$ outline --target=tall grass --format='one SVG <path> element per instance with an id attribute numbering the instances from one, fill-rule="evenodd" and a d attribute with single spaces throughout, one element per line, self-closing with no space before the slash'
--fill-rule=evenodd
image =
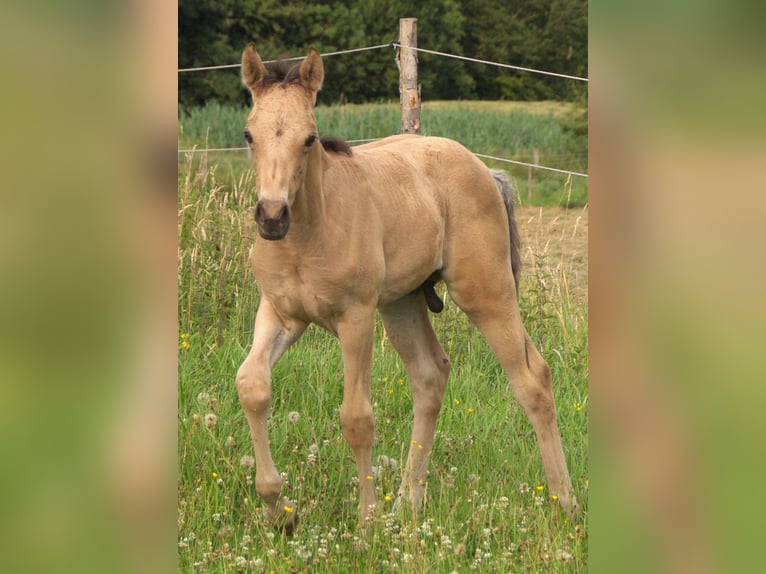
<path id="1" fill-rule="evenodd" d="M 585 139 L 577 137 L 561 126 L 568 116 L 559 105 L 542 106 L 537 102 L 527 104 L 515 102 L 425 102 L 422 111 L 422 133 L 455 139 L 474 152 L 533 163 L 537 149 L 540 165 L 581 172 L 587 171 L 587 145 Z M 400 114 L 398 102 L 354 105 L 318 106 L 315 112 L 320 133 L 350 140 L 382 138 L 399 132 Z M 199 108 L 182 109 L 179 113 L 179 145 L 184 148 L 201 147 L 219 148 L 244 146 L 242 133 L 249 110 L 215 103 Z M 536 169 L 533 174 L 531 204 L 578 206 L 587 203 L 587 179 L 576 177 L 568 185 L 566 176 Z M 229 157 L 217 154 L 215 158 L 231 172 L 238 175 L 248 165 L 245 152 Z M 527 189 L 528 168 L 487 160 L 494 167 L 502 167 L 518 180 L 519 186 Z"/>
<path id="2" fill-rule="evenodd" d="M 484 340 L 448 298 L 444 312 L 433 318 L 435 330 L 453 363 L 432 455 L 425 507 L 420 515 L 392 510 L 411 433 L 412 401 L 402 363 L 377 324 L 371 394 L 377 423 L 374 453 L 378 505 L 369 534 L 357 529 L 358 482 L 350 450 L 342 439 L 338 411 L 342 398 L 342 360 L 337 342 L 324 331 L 312 327 L 274 368 L 270 439 L 277 466 L 285 475 L 284 493 L 298 504 L 302 522 L 292 538 L 274 532 L 263 518 L 254 485 L 253 452 L 246 421 L 238 402 L 233 379 L 250 343 L 258 295 L 249 267 L 248 252 L 254 238 L 252 172 L 222 173 L 212 164 L 204 175 L 190 162 L 179 179 L 179 350 L 178 565 L 182 572 L 373 572 L 393 570 L 404 572 L 569 572 L 586 570 L 588 549 L 587 414 L 587 322 L 583 230 L 588 211 L 546 211 L 522 207 L 517 215 L 525 245 L 521 305 L 526 324 L 552 369 L 562 439 L 576 493 L 584 511 L 576 522 L 565 519 L 547 493 L 538 447 L 530 424 L 513 398 L 508 382 Z"/>

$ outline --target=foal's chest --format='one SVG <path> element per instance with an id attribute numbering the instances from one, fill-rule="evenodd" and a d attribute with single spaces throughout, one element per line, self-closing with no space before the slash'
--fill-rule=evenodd
<path id="1" fill-rule="evenodd" d="M 331 328 L 334 319 L 348 307 L 350 301 L 359 296 L 360 278 L 363 273 L 363 267 L 347 263 L 332 263 L 323 258 L 297 257 L 286 257 L 253 249 L 252 261 L 255 278 L 262 295 L 266 297 L 280 312 L 288 316 L 308 321 Z"/>

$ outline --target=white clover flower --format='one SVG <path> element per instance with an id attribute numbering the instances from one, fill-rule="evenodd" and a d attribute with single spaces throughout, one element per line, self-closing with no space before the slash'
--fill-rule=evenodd
<path id="1" fill-rule="evenodd" d="M 204 420 L 205 424 L 208 428 L 212 428 L 216 426 L 217 424 L 217 417 L 214 413 L 209 413 L 205 415 Z"/>

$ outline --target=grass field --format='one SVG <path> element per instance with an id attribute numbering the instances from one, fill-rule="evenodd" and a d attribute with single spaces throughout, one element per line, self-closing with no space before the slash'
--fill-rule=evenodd
<path id="1" fill-rule="evenodd" d="M 558 102 L 466 102 L 424 102 L 421 121 L 423 134 L 448 137 L 460 142 L 473 152 L 533 163 L 537 149 L 540 165 L 580 172 L 587 172 L 587 140 L 566 129 L 579 109 L 573 104 Z M 244 147 L 242 132 L 248 109 L 212 103 L 204 107 L 179 111 L 179 145 L 180 149 Z M 335 106 L 318 106 L 315 110 L 320 135 L 337 135 L 350 141 L 385 137 L 399 132 L 400 114 L 398 102 Z M 570 181 L 566 175 L 535 169 L 530 180 L 528 168 L 487 159 L 489 166 L 503 168 L 509 172 L 521 192 L 521 201 L 535 205 L 583 206 L 587 201 L 587 179 L 575 176 Z M 219 164 L 219 177 L 227 183 L 234 183 L 251 166 L 245 151 L 232 153 L 211 153 L 207 161 Z M 184 157 L 179 156 L 179 168 L 185 171 L 187 163 Z M 195 157 L 196 162 L 205 161 L 200 157 Z"/>
<path id="2" fill-rule="evenodd" d="M 574 572 L 587 570 L 588 539 L 587 422 L 588 403 L 587 312 L 587 208 L 521 206 L 517 214 L 523 241 L 522 310 L 528 330 L 552 368 L 564 449 L 583 514 L 575 521 L 568 521 L 548 497 L 538 448 L 531 426 L 511 395 L 509 384 L 484 341 L 447 297 L 445 312 L 433 317 L 436 331 L 453 364 L 432 455 L 425 508 L 419 516 L 391 512 L 411 432 L 412 402 L 402 364 L 378 325 L 372 376 L 372 395 L 377 423 L 374 457 L 379 470 L 375 482 L 379 505 L 368 535 L 357 530 L 358 484 L 351 452 L 342 438 L 338 411 L 342 397 L 342 364 L 337 342 L 321 329 L 311 328 L 274 368 L 270 431 L 275 462 L 286 478 L 283 493 L 298 504 L 302 522 L 293 537 L 280 535 L 263 521 L 255 492 L 252 444 L 234 385 L 235 374 L 249 347 L 258 296 L 246 256 L 253 240 L 253 174 L 246 169 L 236 173 L 229 164 L 215 165 L 212 153 L 204 177 L 195 158 L 181 167 L 179 181 L 179 343 L 178 568 L 184 572 L 484 572 Z"/>

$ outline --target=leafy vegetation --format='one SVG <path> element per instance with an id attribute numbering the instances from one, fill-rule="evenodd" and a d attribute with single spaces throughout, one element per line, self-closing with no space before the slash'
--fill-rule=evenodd
<path id="1" fill-rule="evenodd" d="M 400 17 L 418 17 L 418 45 L 422 48 L 578 76 L 587 76 L 587 0 L 464 0 L 431 0 L 415 3 L 398 0 L 301 1 L 289 0 L 179 0 L 179 68 L 238 63 L 245 44 L 254 40 L 264 59 L 303 55 L 311 44 L 323 52 L 386 44 L 398 38 Z M 421 53 L 419 74 L 424 99 L 444 99 L 575 100 L 586 91 L 579 82 L 477 64 Z M 367 102 L 398 97 L 398 79 L 393 50 L 388 48 L 325 59 L 326 73 L 344 77 L 343 83 L 328 85 L 320 95 L 320 103 Z M 188 107 L 214 101 L 243 105 L 249 96 L 240 84 L 236 69 L 179 75 L 179 101 Z"/>

